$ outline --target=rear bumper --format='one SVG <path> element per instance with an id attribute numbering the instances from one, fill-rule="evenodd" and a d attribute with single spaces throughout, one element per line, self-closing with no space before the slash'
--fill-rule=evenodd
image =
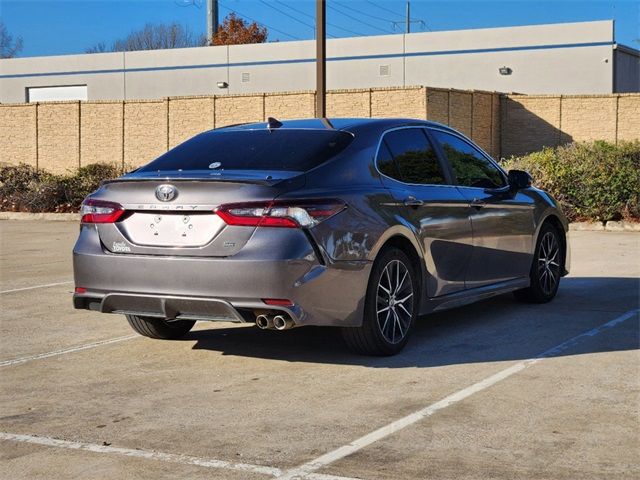
<path id="1" fill-rule="evenodd" d="M 231 257 L 202 257 L 113 254 L 103 250 L 96 229 L 90 226 L 83 226 L 73 253 L 75 286 L 87 289 L 85 293 L 74 295 L 74 307 L 109 313 L 135 314 L 170 319 L 216 320 L 236 322 L 253 321 L 255 312 L 283 312 L 292 318 L 296 325 L 359 326 L 362 321 L 364 299 L 371 266 L 371 262 L 330 262 L 325 258 L 319 259 L 304 233 L 293 229 L 257 229 L 251 239 L 239 253 Z M 267 306 L 262 299 L 291 299 L 292 306 Z"/>

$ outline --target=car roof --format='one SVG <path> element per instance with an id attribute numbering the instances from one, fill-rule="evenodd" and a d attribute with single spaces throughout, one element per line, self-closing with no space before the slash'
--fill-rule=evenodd
<path id="1" fill-rule="evenodd" d="M 332 127 L 337 130 L 351 131 L 369 127 L 384 129 L 410 125 L 417 125 L 432 126 L 451 130 L 448 126 L 430 121 L 406 118 L 327 118 L 323 119 L 317 118 L 310 118 L 306 119 L 286 120 L 277 120 L 281 125 L 271 128 L 286 129 L 326 129 Z M 233 125 L 222 127 L 223 129 L 242 130 L 266 129 L 268 126 L 268 122 L 257 122 L 255 123 L 249 123 Z"/>

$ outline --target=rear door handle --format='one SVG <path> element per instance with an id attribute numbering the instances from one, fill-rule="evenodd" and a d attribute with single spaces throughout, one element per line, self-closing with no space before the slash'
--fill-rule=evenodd
<path id="1" fill-rule="evenodd" d="M 424 205 L 424 201 L 420 200 L 413 196 L 408 196 L 403 202 L 404 206 L 416 207 Z"/>
<path id="2" fill-rule="evenodd" d="M 470 206 L 477 209 L 483 208 L 486 204 L 483 200 L 478 199 L 474 199 L 470 202 Z"/>

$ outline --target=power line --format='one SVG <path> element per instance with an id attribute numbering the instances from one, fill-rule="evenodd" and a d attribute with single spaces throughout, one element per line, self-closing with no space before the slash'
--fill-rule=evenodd
<path id="1" fill-rule="evenodd" d="M 398 14 L 389 9 L 385 7 L 383 7 L 371 1 L 367 0 L 367 4 L 368 3 L 376 7 L 389 13 L 391 13 L 397 16 Z"/>
<path id="2" fill-rule="evenodd" d="M 360 36 L 365 36 L 365 34 L 361 33 L 330 23 L 331 22 L 326 22 L 327 25 L 340 30 Z M 315 20 L 315 17 L 295 8 L 288 4 L 280 3 L 280 5 L 290 9 L 300 14 L 308 17 Z M 334 37 L 333 35 L 327 35 Z"/>
<path id="3" fill-rule="evenodd" d="M 354 10 L 354 9 L 345 5 L 340 4 L 341 6 L 342 7 L 354 12 L 356 12 L 361 15 L 371 18 L 375 20 L 382 21 L 388 23 L 390 23 L 392 20 L 387 19 L 389 18 L 384 18 L 366 13 L 363 11 L 358 10 Z"/>
<path id="4" fill-rule="evenodd" d="M 270 8 L 289 18 L 293 19 L 293 20 L 314 30 L 315 32 L 315 26 L 307 23 L 289 14 L 270 4 L 263 0 L 260 0 L 261 3 Z"/>
<path id="5" fill-rule="evenodd" d="M 315 20 L 315 16 L 309 14 L 295 8 L 288 4 L 287 4 L 280 2 L 281 5 L 294 11 L 297 13 L 312 19 Z"/>
<path id="6" fill-rule="evenodd" d="M 301 40 L 300 38 L 292 35 L 265 24 L 239 12 L 239 11 L 232 9 L 221 2 L 218 3 L 227 10 L 240 16 L 248 20 L 252 21 L 269 29 L 279 33 L 295 40 Z"/>
<path id="7" fill-rule="evenodd" d="M 342 15 L 360 23 L 376 30 L 380 31 L 384 33 L 392 33 L 388 30 L 385 30 L 374 25 L 370 24 L 351 15 L 342 11 L 338 10 L 335 6 L 329 5 L 326 6 Z"/>

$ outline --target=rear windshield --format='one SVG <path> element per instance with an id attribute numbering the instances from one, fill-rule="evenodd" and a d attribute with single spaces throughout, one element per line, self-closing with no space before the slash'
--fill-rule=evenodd
<path id="1" fill-rule="evenodd" d="M 351 134 L 345 132 L 332 130 L 302 130 L 286 129 L 270 131 L 266 130 L 244 130 L 226 131 L 222 130 L 203 133 L 183 143 L 159 157 L 139 170 L 143 172 L 190 170 L 262 170 L 307 171 L 333 157 L 346 148 L 353 138 Z"/>

